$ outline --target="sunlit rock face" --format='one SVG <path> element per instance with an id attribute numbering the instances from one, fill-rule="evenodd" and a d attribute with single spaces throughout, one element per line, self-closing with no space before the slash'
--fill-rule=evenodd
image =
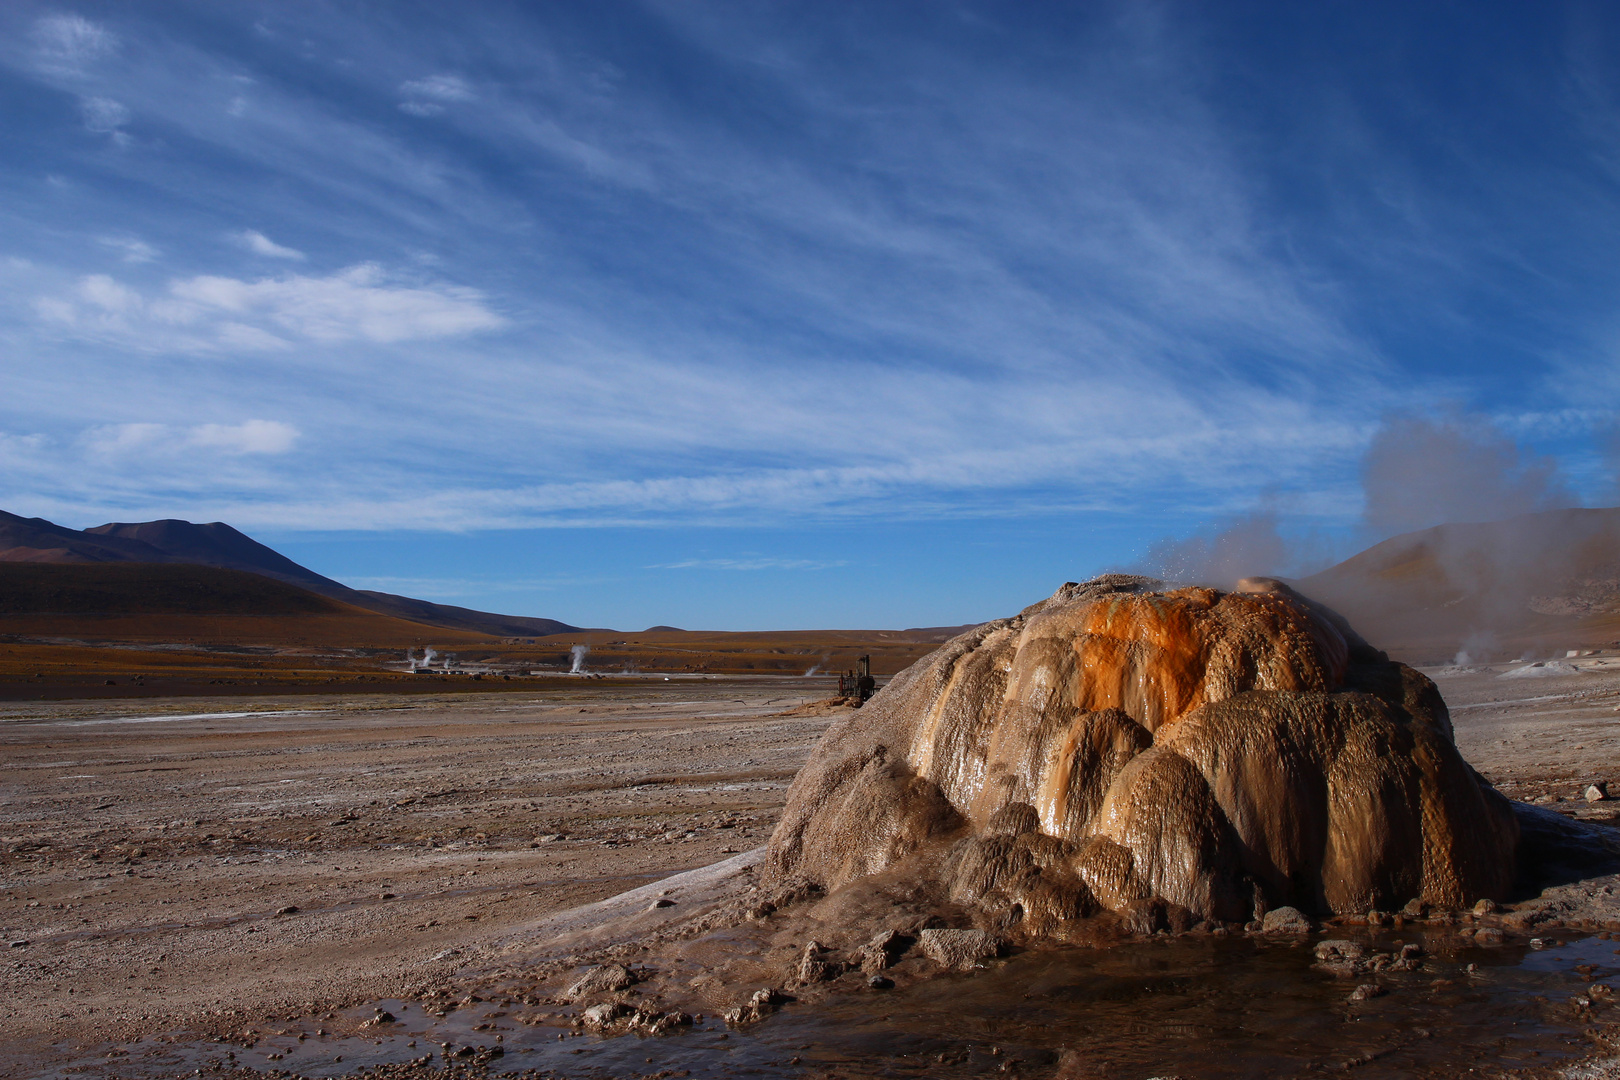
<path id="1" fill-rule="evenodd" d="M 768 875 L 834 888 L 893 869 L 932 881 L 952 899 L 1008 926 L 1043 935 L 1106 908 L 1141 926 L 1208 919 L 1244 922 L 1259 905 L 1339 913 L 1396 908 L 1413 898 L 1452 907 L 1506 894 L 1512 882 L 1517 826 L 1509 805 L 1456 752 L 1445 706 L 1431 681 L 1365 645 L 1339 617 L 1267 579 L 1251 579 L 1229 594 L 1196 587 L 1166 591 L 1149 579 L 1111 575 L 1063 588 L 1045 602 L 962 635 L 896 677 L 868 706 L 831 727 L 795 782 L 769 850 Z"/>

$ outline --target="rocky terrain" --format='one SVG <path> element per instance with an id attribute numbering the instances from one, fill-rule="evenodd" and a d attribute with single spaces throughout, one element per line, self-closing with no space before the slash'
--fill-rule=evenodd
<path id="1" fill-rule="evenodd" d="M 1226 927 L 1136 939 L 1111 931 L 1069 952 L 988 958 L 1000 943 L 944 931 L 970 929 L 966 911 L 899 888 L 833 896 L 785 893 L 761 880 L 760 863 L 793 778 L 840 709 L 817 705 L 825 682 L 760 678 L 701 684 L 581 685 L 534 694 L 255 698 L 191 701 L 36 702 L 0 706 L 1 927 L 8 947 L 0 973 L 0 1077 L 71 1068 L 83 1075 L 351 1075 L 709 1075 L 719 1059 L 759 1075 L 792 1074 L 819 1062 L 808 1075 L 869 1075 L 866 1064 L 902 1075 L 970 1075 L 1002 1069 L 1037 1076 L 1151 1077 L 1163 1071 L 1018 1048 L 1016 1030 L 975 1020 L 1092 969 L 1161 1009 L 1189 999 L 1146 973 L 1177 963 L 1207 973 L 1211 1031 L 1229 1030 L 1241 999 L 1259 1010 L 1239 1025 L 1252 1046 L 1279 1017 L 1320 1041 L 1316 1059 L 1372 1075 L 1404 1053 L 1486 1067 L 1506 1059 L 1490 1031 L 1519 1022 L 1494 1019 L 1482 997 L 1536 955 L 1560 964 L 1565 986 L 1533 1014 L 1554 1027 L 1513 1066 L 1518 1076 L 1602 1076 L 1602 1064 L 1534 1066 L 1549 1047 L 1600 1063 L 1615 1010 L 1587 987 L 1615 982 L 1620 880 L 1578 867 L 1510 896 L 1496 909 L 1341 916 L 1305 940 L 1359 942 L 1363 969 L 1338 978 L 1291 935 Z M 1587 656 L 1545 675 L 1509 675 L 1530 665 L 1429 669 L 1450 708 L 1459 752 L 1501 791 L 1547 812 L 1614 829 L 1620 802 L 1584 798 L 1594 781 L 1620 785 L 1620 657 Z M 939 1033 L 920 1047 L 912 1027 L 833 1046 L 804 1026 L 820 1016 L 877 1024 L 891 1010 Z M 1100 1040 L 1125 1054 L 1135 1022 L 1100 999 L 1088 1006 Z M 926 1003 L 952 1000 L 967 1011 L 947 1024 Z M 881 905 L 897 935 L 868 935 Z M 907 997 L 943 977 L 949 997 Z M 1166 1045 L 1162 1033 L 1135 1051 L 1145 1062 Z M 1408 971 L 1398 941 L 1426 949 Z M 1525 999 L 1504 1000 L 1505 1017 L 1527 1017 Z M 1373 996 L 1344 1005 L 1365 984 Z"/>
<path id="2" fill-rule="evenodd" d="M 499 939 L 526 922 L 763 844 L 777 819 L 787 785 L 827 721 L 806 703 L 826 682 L 774 680 L 766 684 L 713 683 L 615 693 L 593 685 L 544 697 L 268 698 L 213 702 L 199 715 L 194 702 L 41 703 L 0 708 L 0 936 L 7 947 L 0 970 L 1 1064 L 65 1038 L 95 1041 L 184 1027 L 266 1030 L 284 1018 L 432 984 L 463 964 L 467 950 Z"/>

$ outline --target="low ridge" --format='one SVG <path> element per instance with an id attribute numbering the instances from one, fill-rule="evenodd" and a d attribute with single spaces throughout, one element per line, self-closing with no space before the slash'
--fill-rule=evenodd
<path id="1" fill-rule="evenodd" d="M 537 636 L 576 631 L 581 628 L 553 619 L 503 615 L 366 590 L 356 590 L 308 569 L 223 522 L 200 524 L 171 518 L 139 523 L 110 523 L 83 530 L 69 529 L 42 518 L 26 518 L 0 511 L 0 563 L 82 564 L 87 563 L 185 564 L 239 571 L 283 582 L 369 611 L 432 626 L 502 636 Z"/>

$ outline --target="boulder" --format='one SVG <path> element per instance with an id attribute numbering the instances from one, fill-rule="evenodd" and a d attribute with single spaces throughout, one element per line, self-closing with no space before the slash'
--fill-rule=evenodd
<path id="1" fill-rule="evenodd" d="M 1344 939 L 1326 939 L 1317 943 L 1314 949 L 1314 954 L 1317 960 L 1325 962 L 1336 961 L 1355 961 L 1365 956 L 1367 950 L 1361 943 Z"/>
<path id="2" fill-rule="evenodd" d="M 1124 575 L 1106 575 L 959 636 L 893 679 L 862 711 L 834 721 L 795 780 L 763 866 L 762 887 L 807 883 L 832 891 L 879 874 L 900 875 L 1021 936 L 1060 935 L 1064 925 L 1107 910 L 1133 933 L 1210 921 L 1246 923 L 1260 910 L 1348 914 L 1402 909 L 1411 900 L 1450 910 L 1510 892 L 1519 826 L 1508 802 L 1465 763 L 1454 746 L 1448 712 L 1432 681 L 1368 646 L 1339 616 L 1270 579 L 1249 580 L 1233 592 L 1180 587 Z"/>
<path id="3" fill-rule="evenodd" d="M 778 1010 L 781 1004 L 787 1000 L 786 996 L 772 988 L 763 988 L 756 991 L 748 1001 L 724 1013 L 722 1018 L 729 1024 L 745 1024 L 757 1021 Z"/>
<path id="4" fill-rule="evenodd" d="M 922 930 L 918 936 L 918 945 L 923 954 L 942 966 L 953 970 L 965 970 L 982 965 L 983 960 L 997 956 L 1002 946 L 995 936 L 983 930 L 938 928 Z"/>
<path id="5" fill-rule="evenodd" d="M 606 993 L 617 993 L 635 984 L 638 980 L 634 973 L 622 964 L 614 964 L 602 965 L 591 969 L 569 987 L 565 993 L 566 998 L 571 1001 Z"/>
<path id="6" fill-rule="evenodd" d="M 805 945 L 797 972 L 797 978 L 800 983 L 809 984 L 828 981 L 838 978 L 846 970 L 843 963 L 825 958 L 825 949 L 819 942 L 812 940 Z"/>
<path id="7" fill-rule="evenodd" d="M 1315 928 L 1311 919 L 1298 909 L 1290 906 L 1283 906 L 1267 912 L 1262 921 L 1262 932 L 1268 934 L 1308 934 Z"/>
<path id="8" fill-rule="evenodd" d="M 603 1030 L 612 1026 L 618 1021 L 631 1015 L 635 1011 L 621 1002 L 607 1002 L 592 1006 L 584 1010 L 582 1018 L 585 1026 L 593 1030 Z"/>
<path id="9" fill-rule="evenodd" d="M 895 929 L 885 929 L 874 936 L 860 951 L 860 966 L 862 971 L 869 975 L 875 975 L 893 965 L 898 957 L 911 945 L 912 940 Z"/>

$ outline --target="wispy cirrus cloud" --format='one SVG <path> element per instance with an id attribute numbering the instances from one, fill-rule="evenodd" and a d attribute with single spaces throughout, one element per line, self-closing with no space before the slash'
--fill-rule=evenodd
<path id="1" fill-rule="evenodd" d="M 65 331 L 102 337 L 113 336 L 142 349 L 280 349 L 300 340 L 332 344 L 358 340 L 384 344 L 461 335 L 499 328 L 506 320 L 489 308 L 478 290 L 439 284 L 407 284 L 393 280 L 375 264 L 362 264 L 325 277 L 297 275 L 249 280 L 212 275 L 172 280 L 159 292 L 148 294 L 105 274 L 85 275 L 67 292 L 35 298 L 33 305 L 40 319 Z"/>
<path id="2" fill-rule="evenodd" d="M 444 114 L 446 103 L 464 103 L 476 100 L 476 96 L 466 81 L 458 76 L 441 74 L 403 82 L 399 92 L 405 97 L 398 105 L 402 111 L 421 117 L 430 117 Z"/>
<path id="3" fill-rule="evenodd" d="M 70 454 L 84 428 L 145 422 L 183 429 L 175 394 L 198 416 L 246 399 L 300 419 L 299 460 L 242 488 L 164 473 L 188 504 L 303 528 L 531 528 L 598 524 L 1238 511 L 1269 485 L 1292 489 L 1317 515 L 1349 522 L 1360 513 L 1354 464 L 1386 409 L 1471 385 L 1471 367 L 1384 328 L 1433 317 L 1436 341 L 1490 321 L 1468 307 L 1474 265 L 1519 262 L 1528 281 L 1546 269 L 1483 202 L 1466 221 L 1347 93 L 1329 123 L 1279 135 L 1233 102 L 1231 58 L 1198 32 L 1206 17 L 1170 4 L 1095 11 L 1047 39 L 1004 11 L 974 9 L 983 39 L 941 15 L 900 30 L 872 12 L 810 20 L 789 35 L 773 8 L 727 14 L 654 3 L 626 36 L 592 13 L 456 21 L 450 38 L 405 24 L 390 32 L 339 8 L 278 15 L 273 32 L 205 33 L 158 6 L 133 5 L 117 24 L 123 46 L 96 23 L 22 32 L 26 78 L 64 103 L 76 148 L 42 141 L 41 166 L 72 177 L 33 209 L 54 221 L 101 213 L 80 235 L 135 233 L 163 244 L 161 277 L 130 247 L 63 256 L 43 231 L 7 291 L 32 302 L 4 331 L 76 391 L 71 402 L 31 371 L 13 382 L 9 430 L 50 429 L 49 451 Z M 87 181 L 73 101 L 111 101 L 101 135 L 162 129 L 167 142 L 97 163 L 122 186 Z M 1501 362 L 1524 392 L 1497 409 L 1552 417 L 1569 404 L 1533 364 Z M 94 503 L 96 482 L 77 480 L 72 498 Z M 1253 74 L 1292 103 L 1273 70 Z M 18 210 L 6 235 L 33 236 Z"/>
<path id="4" fill-rule="evenodd" d="M 670 563 L 648 565 L 645 569 L 748 571 L 779 570 L 800 571 L 815 571 L 848 566 L 847 560 L 820 560 L 767 557 L 727 558 L 691 559 Z"/>
<path id="5" fill-rule="evenodd" d="M 152 245 L 135 237 L 123 236 L 105 236 L 98 238 L 98 242 L 107 247 L 121 253 L 122 260 L 127 263 L 145 263 L 153 261 L 160 255 L 160 251 Z"/>
<path id="6" fill-rule="evenodd" d="M 303 252 L 276 243 L 257 230 L 246 230 L 233 235 L 235 240 L 254 254 L 272 258 L 301 261 L 307 258 Z"/>
<path id="7" fill-rule="evenodd" d="M 89 429 L 84 436 L 84 444 L 97 456 L 120 458 L 132 455 L 175 454 L 199 449 L 234 455 L 257 454 L 283 454 L 292 449 L 300 434 L 298 428 L 285 421 L 250 419 L 234 424 L 212 423 L 183 427 L 149 422 L 112 425 Z"/>
<path id="8" fill-rule="evenodd" d="M 91 133 L 108 135 L 115 144 L 122 146 L 129 145 L 133 138 L 122 129 L 130 122 L 132 115 L 128 107 L 116 100 L 103 96 L 88 96 L 80 99 L 80 108 L 85 129 Z"/>
<path id="9" fill-rule="evenodd" d="M 81 73 L 86 66 L 114 52 L 119 44 L 118 36 L 99 24 L 76 14 L 63 13 L 42 16 L 33 23 L 29 33 L 35 62 L 48 71 L 76 74 Z"/>

